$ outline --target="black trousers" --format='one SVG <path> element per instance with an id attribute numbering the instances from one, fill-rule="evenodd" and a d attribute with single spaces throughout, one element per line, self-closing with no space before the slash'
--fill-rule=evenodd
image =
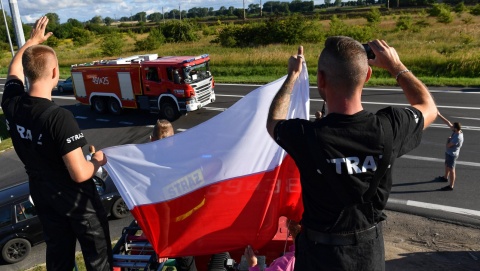
<path id="1" fill-rule="evenodd" d="M 383 234 L 380 227 L 378 237 L 373 239 L 352 245 L 337 246 L 320 244 L 313 241 L 309 240 L 304 232 L 300 233 L 297 237 L 295 243 L 296 247 L 295 254 L 296 258 L 294 271 L 332 271 L 336 270 L 343 271 L 385 271 L 385 256 Z"/>
<path id="2" fill-rule="evenodd" d="M 47 270 L 52 271 L 57 271 L 73 270 L 75 262 L 75 249 L 77 240 L 79 241 L 87 270 L 92 271 L 107 271 L 112 270 L 113 256 L 107 216 L 106 212 L 96 191 L 93 182 L 83 184 L 79 190 L 66 188 L 61 185 L 45 182 L 30 182 L 30 188 L 37 212 L 43 227 L 45 241 L 47 246 L 46 259 Z"/>

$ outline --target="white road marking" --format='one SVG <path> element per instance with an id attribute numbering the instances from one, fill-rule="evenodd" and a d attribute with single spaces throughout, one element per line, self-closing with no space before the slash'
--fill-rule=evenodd
<path id="1" fill-rule="evenodd" d="M 128 122 L 123 121 L 119 122 L 119 124 L 127 125 L 131 125 L 135 124 L 132 122 Z"/>
<path id="2" fill-rule="evenodd" d="M 480 120 L 480 118 L 474 118 L 462 117 L 456 116 L 452 116 L 449 118 L 454 118 L 465 119 L 476 120 Z"/>
<path id="3" fill-rule="evenodd" d="M 202 107 L 205 109 L 215 111 L 223 111 L 227 110 L 227 108 L 223 108 L 211 107 Z"/>
<path id="4" fill-rule="evenodd" d="M 445 161 L 444 159 L 427 157 L 418 156 L 408 155 L 404 155 L 399 158 L 403 158 L 415 160 L 429 161 L 436 162 L 440 162 L 444 163 Z M 456 164 L 461 165 L 477 167 L 480 167 L 480 163 L 472 162 L 458 161 L 457 159 Z"/>
<path id="5" fill-rule="evenodd" d="M 480 211 L 473 210 L 448 206 L 436 204 L 421 202 L 410 200 L 403 200 L 391 198 L 389 198 L 388 201 L 389 203 L 406 205 L 408 206 L 417 207 L 434 210 L 438 210 L 447 212 L 460 214 L 480 217 Z"/>
<path id="6" fill-rule="evenodd" d="M 96 121 L 105 122 L 110 122 L 110 120 L 108 119 L 96 119 Z"/>
<path id="7" fill-rule="evenodd" d="M 88 119 L 88 117 L 82 116 L 75 116 L 76 119 Z"/>

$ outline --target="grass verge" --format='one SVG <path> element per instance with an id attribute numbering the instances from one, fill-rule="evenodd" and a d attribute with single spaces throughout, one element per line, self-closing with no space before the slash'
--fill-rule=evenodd
<path id="1" fill-rule="evenodd" d="M 12 148 L 13 146 L 12 142 L 7 130 L 6 125 L 5 117 L 3 112 L 4 111 L 0 109 L 0 152 Z"/>

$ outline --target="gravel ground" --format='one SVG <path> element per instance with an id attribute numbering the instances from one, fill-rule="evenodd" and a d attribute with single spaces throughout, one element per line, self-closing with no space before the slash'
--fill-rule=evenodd
<path id="1" fill-rule="evenodd" d="M 470 270 L 480 270 L 480 229 L 461 226 L 429 219 L 423 217 L 390 211 L 386 211 L 388 218 L 383 227 L 385 243 L 386 270 L 391 271 L 404 270 L 424 270 L 428 271 L 443 270 L 453 270 L 457 271 Z"/>

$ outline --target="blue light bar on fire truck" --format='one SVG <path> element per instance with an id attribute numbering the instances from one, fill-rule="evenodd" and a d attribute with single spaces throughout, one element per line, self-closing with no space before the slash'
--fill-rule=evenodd
<path id="1" fill-rule="evenodd" d="M 188 59 L 183 61 L 183 63 L 188 63 L 196 60 L 205 58 L 209 56 L 209 54 L 205 54 L 192 58 Z"/>

